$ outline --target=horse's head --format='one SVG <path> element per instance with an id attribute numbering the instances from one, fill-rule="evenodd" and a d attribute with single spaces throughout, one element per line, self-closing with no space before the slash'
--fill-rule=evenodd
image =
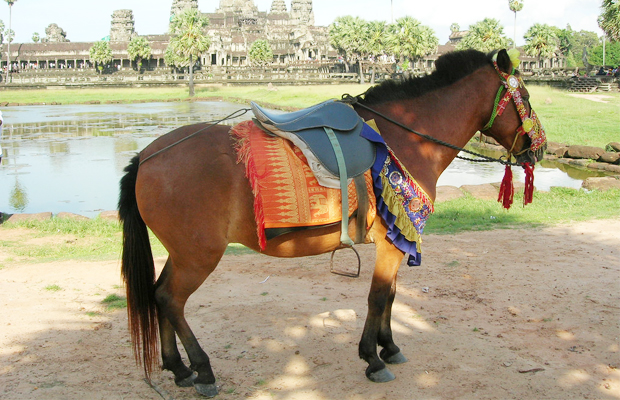
<path id="1" fill-rule="evenodd" d="M 510 55 L 506 50 L 501 50 L 491 56 L 491 61 L 501 83 L 497 92 L 492 113 L 489 121 L 481 131 L 497 140 L 500 144 L 508 150 L 508 159 L 511 155 L 516 157 L 518 163 L 528 163 L 532 165 L 541 160 L 546 146 L 546 137 L 543 127 L 529 102 L 529 94 L 524 85 L 519 72 L 516 68 L 518 64 L 518 53 Z"/>

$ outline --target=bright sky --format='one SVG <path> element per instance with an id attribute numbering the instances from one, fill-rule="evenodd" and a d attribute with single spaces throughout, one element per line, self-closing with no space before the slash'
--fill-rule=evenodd
<path id="1" fill-rule="evenodd" d="M 86 42 L 99 40 L 109 34 L 112 11 L 120 9 L 133 9 L 136 31 L 142 35 L 163 33 L 167 30 L 172 0 L 16 0 L 13 6 L 12 27 L 16 34 L 16 43 L 31 42 L 32 33 L 37 32 L 44 38 L 46 27 L 51 23 L 56 23 L 67 32 L 67 38 L 74 42 Z M 338 16 L 351 15 L 360 17 L 366 20 L 381 20 L 392 22 L 392 2 L 394 19 L 408 15 L 417 19 L 434 30 L 441 44 L 447 43 L 450 32 L 449 28 L 452 23 L 457 23 L 463 31 L 470 25 L 487 17 L 498 19 L 504 27 L 506 37 L 514 37 L 514 13 L 509 10 L 508 0 L 474 0 L 470 1 L 456 0 L 312 0 L 316 26 L 328 26 Z M 602 0 L 524 0 L 523 10 L 517 13 L 517 45 L 524 44 L 523 35 L 527 29 L 535 23 L 545 23 L 563 28 L 569 23 L 573 30 L 588 30 L 603 35 L 596 22 Z M 221 0 L 198 0 L 199 8 L 202 12 L 214 12 Z M 0 18 L 8 29 L 9 19 L 9 8 L 5 1 L 0 1 Z M 273 0 L 253 0 L 260 11 L 269 11 Z M 285 0 L 289 11 L 291 1 Z"/>

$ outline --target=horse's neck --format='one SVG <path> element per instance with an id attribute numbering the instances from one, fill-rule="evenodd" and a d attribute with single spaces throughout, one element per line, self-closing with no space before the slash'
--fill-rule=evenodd
<path id="1" fill-rule="evenodd" d="M 419 132 L 459 147 L 464 147 L 482 125 L 482 121 L 487 113 L 486 108 L 492 107 L 492 100 L 488 100 L 484 92 L 477 89 L 474 83 L 483 81 L 474 76 L 470 76 L 447 88 L 440 89 L 417 98 L 404 101 L 393 101 L 371 106 L 371 108 Z M 434 200 L 436 192 L 436 184 L 439 177 L 457 155 L 458 151 L 422 138 L 393 124 L 374 113 L 366 110 L 358 110 L 363 119 L 375 119 L 382 135 L 388 145 L 425 191 Z"/>

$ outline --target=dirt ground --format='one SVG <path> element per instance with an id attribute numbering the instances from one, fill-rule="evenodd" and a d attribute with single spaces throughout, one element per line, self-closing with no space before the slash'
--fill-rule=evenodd
<path id="1" fill-rule="evenodd" d="M 329 273 L 329 255 L 296 259 L 278 259 L 257 255 L 226 256 L 209 280 L 191 297 L 186 312 L 191 327 L 210 356 L 221 388 L 219 398 L 338 400 L 411 399 L 620 399 L 620 219 L 569 224 L 536 230 L 501 230 L 465 233 L 452 236 L 425 235 L 422 267 L 401 266 L 393 315 L 394 338 L 410 362 L 390 367 L 397 380 L 383 384 L 370 383 L 364 376 L 365 363 L 356 356 L 366 313 L 366 299 L 373 267 L 374 245 L 359 246 L 363 262 L 360 279 L 342 277 Z M 0 262 L 9 265 L 0 271 L 0 399 L 198 399 L 193 388 L 176 388 L 169 372 L 156 373 L 153 379 L 160 393 L 146 384 L 132 357 L 124 310 L 106 311 L 101 300 L 110 294 L 122 294 L 118 262 L 6 263 L 6 249 L 0 248 Z M 344 267 L 353 260 L 343 252 L 336 262 Z M 159 269 L 165 260 L 157 259 Z"/>

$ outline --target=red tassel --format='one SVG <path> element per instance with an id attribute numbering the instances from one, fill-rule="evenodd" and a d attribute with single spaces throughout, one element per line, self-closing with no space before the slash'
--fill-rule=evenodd
<path id="1" fill-rule="evenodd" d="M 498 201 L 502 203 L 502 204 L 505 209 L 509 209 L 513 202 L 514 191 L 513 180 L 513 176 L 512 171 L 510 165 L 506 165 L 505 174 L 501 183 L 499 192 Z"/>
<path id="2" fill-rule="evenodd" d="M 524 197 L 523 202 L 524 206 L 532 202 L 533 201 L 534 183 L 534 165 L 528 163 L 524 163 L 523 166 L 525 173 L 525 184 Z"/>

